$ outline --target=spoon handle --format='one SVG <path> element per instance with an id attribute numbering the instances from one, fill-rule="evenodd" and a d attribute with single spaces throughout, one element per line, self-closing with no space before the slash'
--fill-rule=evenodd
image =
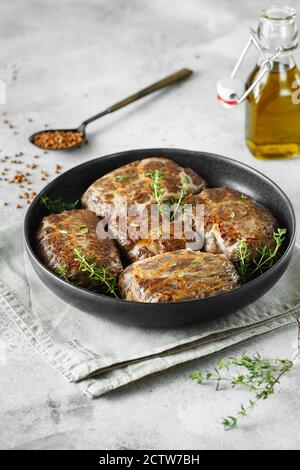
<path id="1" fill-rule="evenodd" d="M 111 113 L 120 109 L 146 96 L 163 88 L 188 77 L 194 72 L 190 69 L 184 68 L 171 75 L 170 75 L 159 81 L 118 102 L 103 111 L 84 121 L 82 125 L 85 126 L 91 122 L 96 120 L 105 115 Z"/>

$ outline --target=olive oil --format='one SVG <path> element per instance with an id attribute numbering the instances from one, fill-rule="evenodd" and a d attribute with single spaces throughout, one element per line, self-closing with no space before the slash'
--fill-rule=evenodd
<path id="1" fill-rule="evenodd" d="M 291 7 L 279 5 L 262 10 L 257 31 L 257 37 L 260 53 L 257 65 L 248 79 L 247 88 L 256 83 L 254 88 L 247 98 L 246 111 L 246 144 L 255 157 L 262 159 L 271 159 L 290 158 L 300 155 L 300 73 L 296 65 L 293 54 L 298 45 L 298 30 L 296 20 L 296 11 Z M 267 60 L 275 54 L 274 60 Z"/>
<path id="2" fill-rule="evenodd" d="M 246 107 L 246 142 L 248 147 L 254 156 L 261 159 L 269 159 L 290 158 L 300 155 L 300 106 L 297 99 L 297 88 L 300 89 L 300 73 L 292 60 L 292 64 L 285 60 L 285 63 L 275 63 L 273 69 L 267 73 L 261 82 L 257 85 L 252 93 L 248 96 Z M 258 65 L 248 79 L 248 86 L 254 81 L 260 70 Z"/>

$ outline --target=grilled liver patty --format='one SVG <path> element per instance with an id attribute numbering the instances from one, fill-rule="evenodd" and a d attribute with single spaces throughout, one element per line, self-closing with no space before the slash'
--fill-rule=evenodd
<path id="1" fill-rule="evenodd" d="M 74 249 L 79 248 L 86 255 L 96 261 L 98 267 L 110 267 L 109 273 L 117 278 L 123 269 L 118 250 L 114 241 L 109 239 L 101 240 L 97 239 L 96 232 L 96 228 L 99 221 L 94 212 L 87 210 L 74 210 L 70 211 L 65 211 L 60 214 L 54 214 L 44 217 L 38 231 L 36 236 L 39 254 L 45 265 L 55 272 L 59 274 L 62 267 L 70 281 L 79 283 L 82 287 L 93 288 L 97 287 L 101 291 L 105 291 L 105 287 L 91 281 L 89 274 L 80 271 L 78 261 L 74 261 Z"/>
<path id="2" fill-rule="evenodd" d="M 159 170 L 161 174 L 161 178 L 160 183 L 164 189 L 163 201 L 169 201 L 177 197 L 179 187 L 183 178 L 187 180 L 188 184 L 188 193 L 195 194 L 199 192 L 206 186 L 205 181 L 191 169 L 187 168 L 183 168 L 173 161 L 166 158 L 158 157 L 154 157 L 136 161 L 121 167 L 105 175 L 93 183 L 86 191 L 82 197 L 82 206 L 95 212 L 98 216 L 110 218 L 112 208 L 106 205 L 114 202 L 118 204 L 118 197 L 127 197 L 128 204 L 138 203 L 143 204 L 148 204 L 155 203 L 153 196 L 152 179 L 150 175 Z"/>
<path id="3" fill-rule="evenodd" d="M 204 204 L 205 216 L 205 240 L 204 251 L 212 253 L 223 253 L 231 260 L 236 260 L 236 251 L 239 245 L 239 240 L 246 240 L 249 245 L 252 252 L 252 258 L 255 258 L 258 254 L 256 249 L 266 244 L 270 248 L 274 246 L 273 233 L 278 228 L 278 224 L 275 218 L 267 208 L 254 201 L 252 198 L 232 189 L 226 188 L 216 188 L 212 189 L 205 189 L 202 193 L 191 198 L 192 203 L 200 203 Z"/>
<path id="4" fill-rule="evenodd" d="M 165 203 L 178 199 L 180 185 L 184 182 L 187 194 L 196 194 L 206 187 L 205 181 L 191 169 L 182 167 L 168 158 L 152 157 L 131 163 L 109 173 L 96 181 L 89 187 L 82 197 L 82 206 L 93 211 L 99 216 L 106 218 L 110 223 L 109 227 L 112 234 L 122 248 L 127 254 L 131 262 L 165 252 L 185 248 L 185 240 L 176 240 L 172 238 L 168 240 L 164 240 L 151 232 L 149 237 L 134 236 L 128 233 L 120 234 L 119 220 L 115 216 L 123 204 L 119 197 L 127 197 L 128 208 L 141 208 L 141 203 L 149 211 L 150 205 L 155 203 L 152 175 L 158 170 L 161 176 L 159 182 L 163 195 L 160 202 Z M 128 216 L 129 225 L 136 223 L 136 216 Z"/>
<path id="5" fill-rule="evenodd" d="M 200 299 L 224 293 L 233 289 L 240 285 L 240 278 L 233 264 L 223 255 L 218 255 L 188 250 L 180 250 L 162 254 L 135 263 L 125 269 L 121 275 L 119 281 L 119 286 L 123 299 L 132 301 L 158 303 L 159 302 L 176 302 L 191 299 Z"/>

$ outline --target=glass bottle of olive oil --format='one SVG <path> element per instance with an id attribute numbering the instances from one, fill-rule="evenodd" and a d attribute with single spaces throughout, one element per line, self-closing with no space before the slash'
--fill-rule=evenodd
<path id="1" fill-rule="evenodd" d="M 283 51 L 274 62 L 273 67 L 269 70 L 247 98 L 246 111 L 246 144 L 255 157 L 262 159 L 274 159 L 294 157 L 300 155 L 300 73 L 294 60 L 293 53 L 298 44 L 298 36 L 295 10 L 289 7 L 280 6 L 270 8 L 262 12 L 258 32 L 258 38 L 263 51 L 267 54 L 281 47 Z M 263 59 L 259 58 L 258 64 L 253 71 L 248 79 L 247 88 L 254 82 L 260 72 Z"/>

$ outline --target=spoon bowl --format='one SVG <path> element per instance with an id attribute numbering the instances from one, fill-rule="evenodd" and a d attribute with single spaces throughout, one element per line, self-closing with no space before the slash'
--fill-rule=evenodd
<path id="1" fill-rule="evenodd" d="M 69 150 L 81 147 L 86 141 L 86 131 L 85 133 L 86 124 L 82 123 L 78 128 L 68 129 L 47 129 L 37 132 L 33 134 L 29 137 L 29 141 L 34 145 L 39 148 L 45 150 Z M 74 135 L 74 143 L 71 143 L 71 139 L 69 140 L 70 144 L 54 147 L 55 146 L 48 147 L 45 145 L 39 145 L 38 140 L 39 142 L 39 137 L 42 138 L 48 134 L 50 138 L 50 136 L 69 136 Z M 76 141 L 75 137 L 79 134 L 81 134 L 81 140 Z"/>

